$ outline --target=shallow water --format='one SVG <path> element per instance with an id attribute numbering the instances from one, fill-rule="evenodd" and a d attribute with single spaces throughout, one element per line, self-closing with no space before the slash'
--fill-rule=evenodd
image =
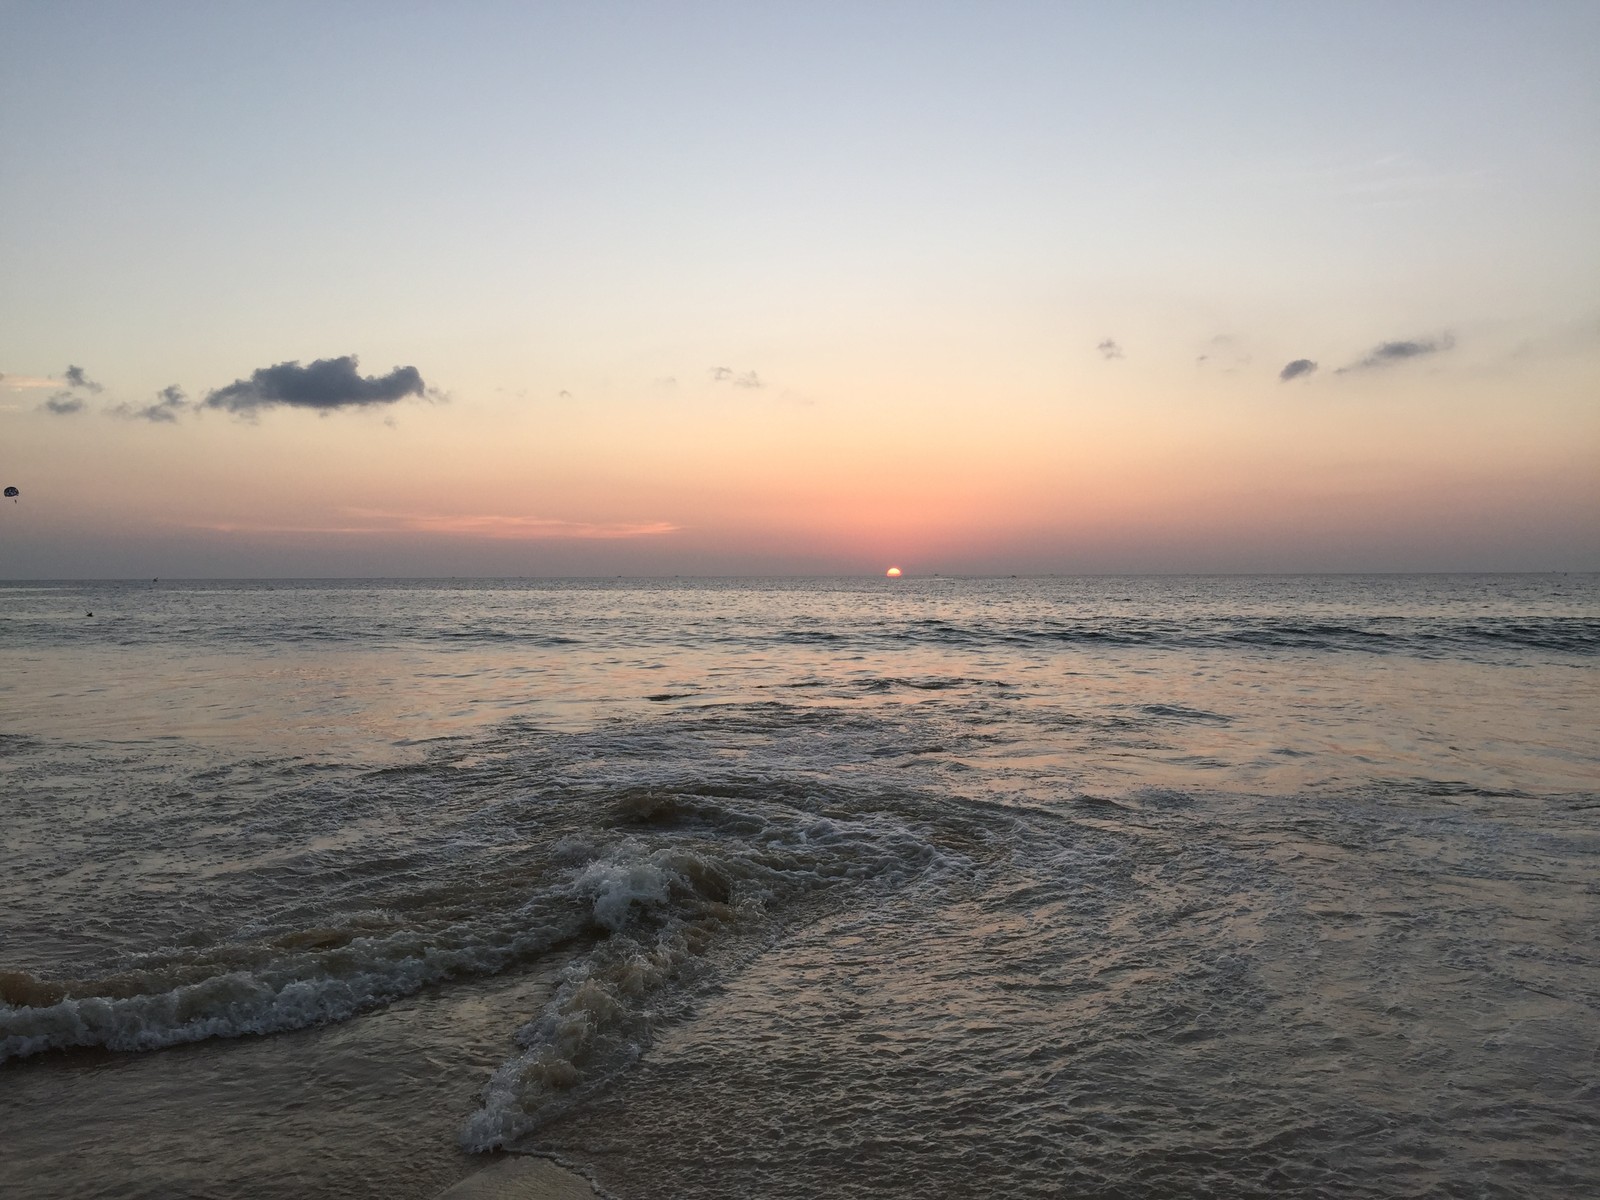
<path id="1" fill-rule="evenodd" d="M 1597 901 L 1600 581 L 1588 576 L 1165 579 L 127 584 L 0 586 L 0 780 L 9 832 L 0 882 L 0 1184 L 27 1195 L 427 1196 L 473 1167 L 472 1151 L 500 1145 L 558 1151 L 620 1197 L 983 1195 L 1588 1195 L 1600 1186 L 1600 905 Z"/>

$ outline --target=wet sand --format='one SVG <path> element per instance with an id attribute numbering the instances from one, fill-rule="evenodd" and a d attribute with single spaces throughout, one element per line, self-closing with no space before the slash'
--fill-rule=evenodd
<path id="1" fill-rule="evenodd" d="M 486 1168 L 464 1179 L 440 1194 L 437 1200 L 592 1200 L 599 1194 L 584 1177 L 546 1158 L 516 1155 L 506 1155 Z"/>

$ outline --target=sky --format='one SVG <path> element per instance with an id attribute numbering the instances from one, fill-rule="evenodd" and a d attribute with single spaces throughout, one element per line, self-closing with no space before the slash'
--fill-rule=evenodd
<path id="1" fill-rule="evenodd" d="M 923 3 L 162 3 L 0 0 L 0 485 L 0 578 L 881 574 L 892 563 L 909 574 L 1600 569 L 1600 4 L 1567 2 Z"/>

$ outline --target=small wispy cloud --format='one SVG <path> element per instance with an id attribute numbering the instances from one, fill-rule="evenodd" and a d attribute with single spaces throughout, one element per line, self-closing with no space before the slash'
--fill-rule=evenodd
<path id="1" fill-rule="evenodd" d="M 305 366 L 294 360 L 255 370 L 249 377 L 208 393 L 202 405 L 242 415 L 254 415 L 263 409 L 281 406 L 313 410 L 325 413 L 343 409 L 392 404 L 407 398 L 432 395 L 415 366 L 397 367 L 384 376 L 361 376 L 356 355 L 348 355 L 333 359 L 316 360 Z"/>
<path id="2" fill-rule="evenodd" d="M 179 415 L 188 409 L 188 401 L 181 388 L 176 383 L 158 391 L 155 402 L 145 406 L 122 404 L 112 410 L 114 415 L 130 419 L 139 419 L 154 423 L 175 423 Z"/>
<path id="3" fill-rule="evenodd" d="M 1301 358 L 1292 361 L 1285 365 L 1279 373 L 1279 379 L 1283 382 L 1308 376 L 1318 370 L 1318 364 L 1312 360 Z"/>
<path id="4" fill-rule="evenodd" d="M 33 390 L 59 387 L 59 381 L 45 377 L 0 374 L 0 389 L 11 390 Z"/>
<path id="5" fill-rule="evenodd" d="M 741 372 L 737 372 L 727 367 L 714 367 L 709 369 L 709 375 L 713 382 L 727 382 L 736 387 L 751 389 L 759 389 L 766 386 L 754 369 Z"/>
<path id="6" fill-rule="evenodd" d="M 384 514 L 403 523 L 403 527 L 417 531 L 514 540 L 537 539 L 585 539 L 610 540 L 657 536 L 677 531 L 679 527 L 669 522 L 609 523 L 581 522 L 550 518 L 498 514 L 439 516 Z"/>
<path id="7" fill-rule="evenodd" d="M 62 390 L 55 393 L 44 401 L 39 407 L 41 411 L 63 416 L 76 414 L 84 411 L 86 404 L 82 398 L 75 396 L 69 391 Z"/>
<path id="8" fill-rule="evenodd" d="M 1390 153 L 1361 162 L 1347 163 L 1334 179 L 1334 187 L 1347 195 L 1371 202 L 1398 203 L 1415 201 L 1445 193 L 1476 191 L 1485 187 L 1491 178 L 1488 172 L 1481 170 L 1443 170 L 1423 160 L 1401 153 Z"/>
<path id="9" fill-rule="evenodd" d="M 1494 172 L 1478 168 L 1450 169 L 1401 151 L 1375 153 L 1322 155 L 1282 162 L 1271 168 L 1269 178 L 1274 182 L 1303 187 L 1365 207 L 1390 207 L 1435 202 L 1453 195 L 1467 195 L 1494 186 Z"/>
<path id="10" fill-rule="evenodd" d="M 1195 366 L 1218 370 L 1226 374 L 1234 373 L 1252 362 L 1252 357 L 1235 336 L 1227 334 L 1219 334 L 1209 339 L 1204 349 L 1195 359 Z"/>
<path id="11" fill-rule="evenodd" d="M 70 388 L 82 390 L 97 394 L 103 391 L 102 385 L 87 377 L 84 368 L 76 365 L 69 365 L 64 373 L 64 378 Z"/>
<path id="12" fill-rule="evenodd" d="M 1562 357 L 1571 355 L 1592 353 L 1600 349 L 1600 317 L 1591 315 L 1587 317 L 1544 330 L 1519 342 L 1506 357 L 1510 360 L 1525 360 Z"/>
<path id="13" fill-rule="evenodd" d="M 1108 360 L 1120 359 L 1124 357 L 1123 349 L 1115 339 L 1107 338 L 1099 342 L 1096 347 L 1103 359 Z"/>
<path id="14" fill-rule="evenodd" d="M 1455 344 L 1454 338 L 1447 333 L 1436 338 L 1392 341 L 1381 343 L 1360 360 L 1338 369 L 1337 373 L 1346 373 L 1384 367 L 1414 359 L 1429 356 L 1451 350 Z"/>

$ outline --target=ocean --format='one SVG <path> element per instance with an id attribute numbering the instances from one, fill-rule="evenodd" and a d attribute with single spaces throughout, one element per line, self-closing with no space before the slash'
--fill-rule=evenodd
<path id="1" fill-rule="evenodd" d="M 553 1155 L 618 1200 L 823 1197 L 1591 1197 L 1600 1185 L 1600 576 L 1460 576 L 741 580 L 162 581 L 0 584 L 0 1187 L 7 1197 L 431 1197 L 505 1150 Z"/>

